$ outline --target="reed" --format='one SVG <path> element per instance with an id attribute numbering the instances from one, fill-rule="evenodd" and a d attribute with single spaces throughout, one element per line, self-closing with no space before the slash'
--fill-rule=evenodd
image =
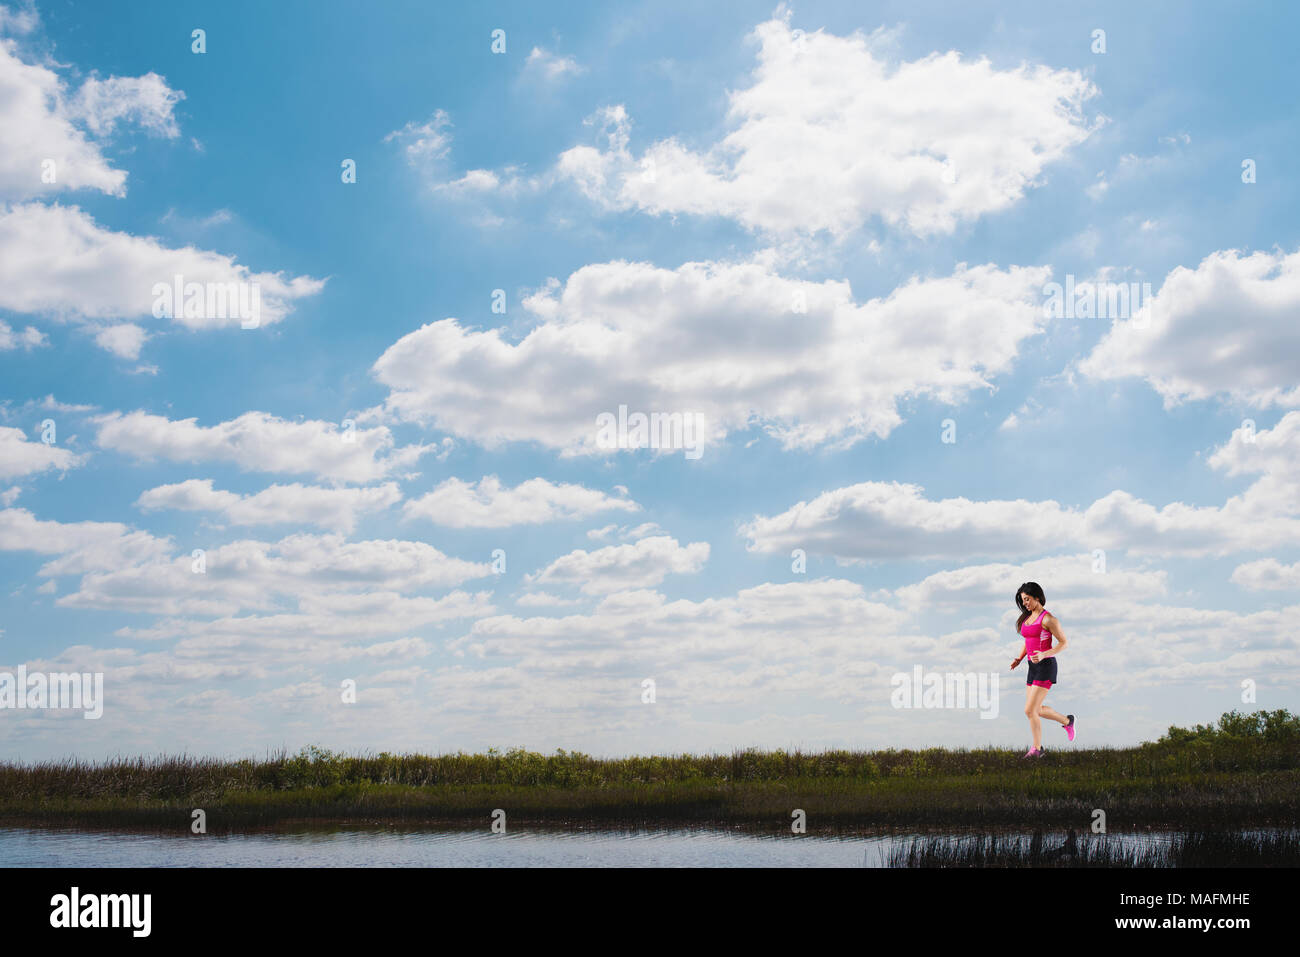
<path id="1" fill-rule="evenodd" d="M 1078 867 L 1076 868 L 1300 867 L 1300 831 L 1291 830 L 1268 833 L 1199 830 L 1174 836 L 1170 842 L 1140 846 L 1107 838 L 1103 835 L 1075 835 L 1073 839 L 1047 840 L 1041 831 L 1026 837 L 1014 835 L 987 835 L 952 838 L 924 837 L 892 849 L 885 866 L 896 868 Z"/>

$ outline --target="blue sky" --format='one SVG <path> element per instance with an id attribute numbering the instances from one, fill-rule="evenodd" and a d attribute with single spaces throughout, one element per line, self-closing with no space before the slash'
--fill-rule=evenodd
<path id="1" fill-rule="evenodd" d="M 105 715 L 0 711 L 7 757 L 169 751 L 233 754 L 303 746 L 436 751 L 518 745 L 612 753 L 743 748 L 1023 744 L 1012 595 L 1020 581 L 1039 580 L 1070 639 L 1049 704 L 1079 714 L 1089 743 L 1126 744 L 1239 707 L 1295 708 L 1300 452 L 1300 260 L 1294 163 L 1292 12 L 1279 6 L 1094 5 L 1082 10 L 906 4 L 505 4 L 462 10 L 415 4 L 36 5 L 0 13 L 0 668 L 105 673 Z M 595 448 L 595 417 L 625 404 L 645 412 L 701 412 L 711 432 L 702 456 Z M 890 708 L 890 676 L 918 665 L 937 673 L 1003 671 L 1001 716 Z M 256 329 L 222 316 L 154 316 L 152 287 L 180 272 L 198 283 L 258 282 L 266 309 Z M 1077 281 L 1150 283 L 1148 310 L 1107 318 L 1046 318 L 1044 285 Z M 1255 681 L 1258 704 L 1242 705 L 1242 681 Z"/>

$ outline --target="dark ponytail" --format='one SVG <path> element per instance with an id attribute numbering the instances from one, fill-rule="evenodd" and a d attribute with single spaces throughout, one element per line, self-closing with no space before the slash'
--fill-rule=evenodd
<path id="1" fill-rule="evenodd" d="M 1016 591 L 1014 601 L 1021 610 L 1021 614 L 1016 623 L 1015 628 L 1018 634 L 1024 623 L 1031 614 L 1022 603 L 1021 594 L 1026 593 L 1037 599 L 1045 607 L 1045 595 L 1040 585 L 1035 582 L 1025 582 Z"/>

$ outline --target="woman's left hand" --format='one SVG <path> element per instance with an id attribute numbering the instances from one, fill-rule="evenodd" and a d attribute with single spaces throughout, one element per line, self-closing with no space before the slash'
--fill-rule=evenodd
<path id="1" fill-rule="evenodd" d="M 1042 656 L 1040 652 L 1036 651 L 1030 654 L 1029 659 L 1031 663 L 1037 663 L 1041 660 Z"/>

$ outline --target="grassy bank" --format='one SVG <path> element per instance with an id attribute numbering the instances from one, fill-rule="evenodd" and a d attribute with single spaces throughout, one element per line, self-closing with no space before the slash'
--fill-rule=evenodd
<path id="1" fill-rule="evenodd" d="M 1059 750 L 1036 762 L 1001 749 L 770 752 L 597 759 L 574 751 L 545 755 L 523 750 L 432 756 L 409 754 L 341 755 L 313 748 L 260 760 L 227 761 L 183 756 L 88 762 L 0 763 L 0 824 L 35 823 L 188 828 L 193 808 L 206 811 L 209 831 L 238 830 L 294 821 L 420 822 L 486 826 L 493 809 L 504 808 L 512 827 L 532 822 L 597 825 L 628 822 L 744 825 L 788 832 L 793 808 L 806 811 L 809 833 L 892 827 L 926 828 L 986 826 L 1088 828 L 1094 808 L 1103 809 L 1111 830 L 1145 827 L 1222 830 L 1254 826 L 1295 825 L 1300 807 L 1300 717 L 1278 711 L 1224 715 L 1216 725 L 1171 729 L 1157 741 L 1126 749 Z"/>

